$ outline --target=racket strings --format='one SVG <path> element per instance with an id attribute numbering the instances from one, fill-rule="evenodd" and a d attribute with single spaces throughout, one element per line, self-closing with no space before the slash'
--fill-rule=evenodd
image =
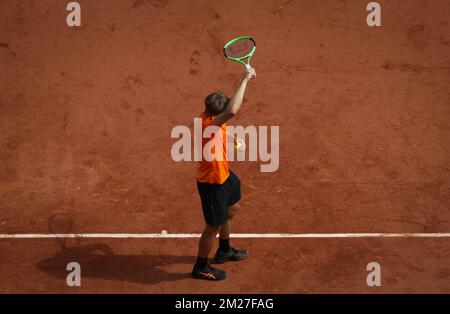
<path id="1" fill-rule="evenodd" d="M 255 44 L 252 40 L 248 39 L 243 39 L 237 41 L 230 45 L 225 49 L 225 52 L 226 56 L 233 58 L 243 58 L 247 56 L 251 53 L 255 46 Z"/>

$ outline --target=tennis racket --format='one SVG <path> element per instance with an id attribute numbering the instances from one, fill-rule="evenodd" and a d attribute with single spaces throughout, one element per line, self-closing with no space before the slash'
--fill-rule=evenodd
<path id="1" fill-rule="evenodd" d="M 256 43 L 254 39 L 248 36 L 240 36 L 230 41 L 225 45 L 223 49 L 225 57 L 230 60 L 235 61 L 244 65 L 247 69 L 251 67 L 250 65 L 250 61 L 256 50 Z"/>

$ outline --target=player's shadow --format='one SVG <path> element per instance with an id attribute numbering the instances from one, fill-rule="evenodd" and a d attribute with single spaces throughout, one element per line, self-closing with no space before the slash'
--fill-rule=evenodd
<path id="1" fill-rule="evenodd" d="M 159 255 L 120 255 L 116 254 L 112 251 L 111 247 L 105 244 L 97 243 L 93 244 L 68 248 L 64 247 L 53 256 L 37 263 L 36 266 L 41 270 L 58 279 L 65 279 L 69 273 L 66 269 L 68 263 L 73 262 L 79 263 L 81 268 L 81 277 L 93 278 L 147 284 L 155 284 L 166 281 L 177 281 L 191 277 L 189 272 L 178 273 L 174 272 L 168 272 L 161 268 L 166 265 L 176 264 L 193 264 L 195 258 L 191 256 Z M 182 267 L 190 270 L 188 265 Z"/>

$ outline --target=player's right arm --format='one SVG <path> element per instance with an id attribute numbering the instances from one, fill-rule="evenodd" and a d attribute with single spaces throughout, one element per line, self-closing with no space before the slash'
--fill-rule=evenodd
<path id="1" fill-rule="evenodd" d="M 227 108 L 221 113 L 216 117 L 216 125 L 219 126 L 223 124 L 230 119 L 236 115 L 240 108 L 242 104 L 247 84 L 250 80 L 256 77 L 256 71 L 252 68 L 248 68 L 240 84 L 235 93 L 231 99 L 229 104 Z"/>

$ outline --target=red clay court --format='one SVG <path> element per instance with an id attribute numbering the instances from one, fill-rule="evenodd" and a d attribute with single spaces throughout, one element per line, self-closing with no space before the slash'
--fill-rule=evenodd
<path id="1" fill-rule="evenodd" d="M 176 0 L 78 1 L 82 9 L 82 27 L 71 28 L 66 25 L 66 0 L 24 1 L 3 0 L 0 9 L 0 293 L 18 292 L 222 293 L 288 293 L 347 292 L 388 293 L 450 293 L 450 2 L 446 0 L 379 1 L 382 7 L 382 27 L 367 27 L 367 0 L 260 0 L 194 1 Z M 204 96 L 216 89 L 231 94 L 242 74 L 243 66 L 225 59 L 221 49 L 228 40 L 241 35 L 252 35 L 259 46 L 251 63 L 259 75 L 249 86 L 243 108 L 232 124 L 280 126 L 280 167 L 276 173 L 260 173 L 260 162 L 235 162 L 230 166 L 242 178 L 242 210 L 233 222 L 233 234 L 323 234 L 398 233 L 400 237 L 320 238 L 240 238 L 232 240 L 235 246 L 248 248 L 251 254 L 245 262 L 223 265 L 231 276 L 221 284 L 190 279 L 198 242 L 196 238 L 75 238 L 71 239 L 37 238 L 20 239 L 18 235 L 59 233 L 90 234 L 153 234 L 166 230 L 171 234 L 200 233 L 204 224 L 195 183 L 196 162 L 174 162 L 171 157 L 171 129 L 178 125 L 191 125 L 202 109 Z M 78 261 L 82 268 L 82 287 L 66 286 L 66 263 Z M 367 266 L 371 261 L 381 264 L 382 287 L 366 286 Z M 411 238 L 410 233 L 429 235 Z"/>

